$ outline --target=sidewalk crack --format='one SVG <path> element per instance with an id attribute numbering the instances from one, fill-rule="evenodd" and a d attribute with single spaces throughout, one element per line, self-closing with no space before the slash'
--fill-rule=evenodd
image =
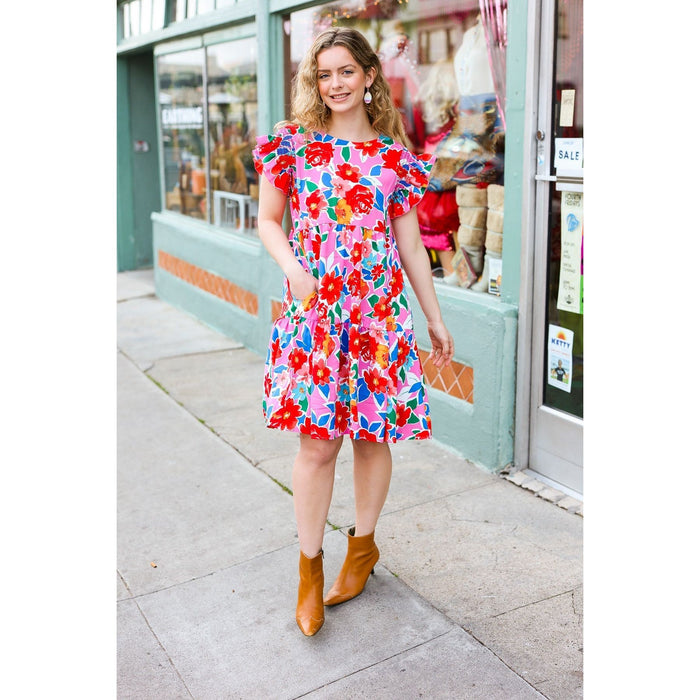
<path id="1" fill-rule="evenodd" d="M 165 655 L 173 670 L 180 680 L 188 695 L 193 700 L 194 700 L 194 695 L 193 695 L 184 679 L 175 665 L 170 655 L 155 632 L 141 607 L 135 599 L 134 602 L 145 623 L 159 646 Z"/>
<path id="2" fill-rule="evenodd" d="M 404 654 L 441 638 L 453 632 L 454 627 L 432 638 L 424 640 L 412 646 L 399 651 L 364 667 L 360 668 L 330 682 L 308 691 L 300 695 L 295 696 L 294 700 L 307 696 L 324 688 L 330 687 L 339 682 L 363 672 Z"/>

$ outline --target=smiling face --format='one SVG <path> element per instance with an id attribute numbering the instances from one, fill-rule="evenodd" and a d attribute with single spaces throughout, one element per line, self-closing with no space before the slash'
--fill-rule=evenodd
<path id="1" fill-rule="evenodd" d="M 373 76 L 371 71 L 366 74 L 347 48 L 343 46 L 334 46 L 318 53 L 316 58 L 317 64 L 317 82 L 320 95 L 323 101 L 334 114 L 350 113 L 356 110 L 364 110 L 364 104 L 363 99 L 365 91 L 373 82 Z"/>

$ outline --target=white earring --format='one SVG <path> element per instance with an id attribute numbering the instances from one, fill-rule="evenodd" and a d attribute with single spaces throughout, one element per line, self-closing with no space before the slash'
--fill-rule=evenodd
<path id="1" fill-rule="evenodd" d="M 366 91 L 364 95 L 363 100 L 366 105 L 369 105 L 372 101 L 372 95 L 368 88 L 366 88 Z"/>

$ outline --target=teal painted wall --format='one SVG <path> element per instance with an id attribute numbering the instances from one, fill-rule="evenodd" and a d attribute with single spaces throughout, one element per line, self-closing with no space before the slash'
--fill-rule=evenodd
<path id="1" fill-rule="evenodd" d="M 117 59 L 117 96 L 118 100 L 117 155 L 118 172 L 117 183 L 117 262 L 120 271 L 150 267 L 153 263 L 153 251 L 152 228 L 150 218 L 151 212 L 161 209 L 158 153 L 157 118 L 155 84 L 152 52 L 148 52 Z M 150 149 L 146 152 L 135 152 L 133 143 L 138 140 L 146 142 Z"/>
<path id="2" fill-rule="evenodd" d="M 515 304 L 519 304 L 521 277 L 521 244 L 523 232 L 522 219 L 524 168 L 530 169 L 530 164 L 524 162 L 525 146 L 525 129 L 527 81 L 528 23 L 528 2 L 509 3 L 508 12 L 508 41 L 506 75 L 506 143 L 504 177 L 504 224 L 502 300 Z"/>
<path id="3" fill-rule="evenodd" d="M 130 108 L 128 82 L 129 75 L 127 59 L 117 58 L 116 63 L 117 114 L 116 123 L 117 171 L 117 208 L 117 265 L 119 271 L 134 269 L 133 260 L 134 255 L 133 224 L 133 189 L 130 138 Z"/>

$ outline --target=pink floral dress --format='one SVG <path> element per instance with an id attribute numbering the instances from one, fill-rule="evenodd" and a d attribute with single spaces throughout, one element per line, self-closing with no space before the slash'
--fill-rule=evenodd
<path id="1" fill-rule="evenodd" d="M 433 159 L 429 156 L 417 157 L 387 136 L 366 142 L 350 142 L 294 125 L 284 127 L 273 135 L 259 137 L 253 153 L 256 170 L 289 197 L 292 225 L 289 242 L 300 264 L 319 280 L 318 292 L 306 301 L 294 297 L 285 278 L 281 316 L 274 323 L 265 366 L 263 411 L 268 427 L 297 432 L 322 440 L 348 435 L 355 439 L 379 442 L 430 438 L 431 420 L 398 251 L 390 220 L 406 213 L 420 201 L 428 182 Z"/>

